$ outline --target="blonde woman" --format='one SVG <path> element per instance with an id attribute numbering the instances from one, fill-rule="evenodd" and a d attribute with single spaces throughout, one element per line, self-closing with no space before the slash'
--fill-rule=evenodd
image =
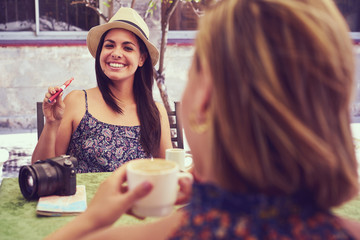
<path id="1" fill-rule="evenodd" d="M 121 168 L 102 184 L 86 212 L 52 235 L 49 239 L 78 239 L 83 237 L 90 239 L 258 239 L 360 239 L 360 224 L 334 215 L 331 209 L 342 204 L 358 194 L 357 166 L 350 128 L 349 107 L 354 78 L 354 59 L 351 40 L 344 20 L 332 1 L 324 0 L 223 0 L 209 10 L 201 20 L 197 37 L 195 54 L 182 104 L 184 127 L 193 156 L 196 180 L 192 187 L 190 202 L 186 207 L 159 221 L 142 225 L 111 227 L 112 223 L 128 210 L 135 201 L 148 193 L 152 186 L 146 182 L 136 190 L 122 193 L 120 186 L 125 180 L 125 166 Z"/>

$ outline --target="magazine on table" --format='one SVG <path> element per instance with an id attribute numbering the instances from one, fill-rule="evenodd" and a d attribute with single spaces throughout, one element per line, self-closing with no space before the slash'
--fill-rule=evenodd
<path id="1" fill-rule="evenodd" d="M 68 216 L 77 215 L 86 210 L 87 206 L 86 193 L 84 185 L 78 185 L 76 189 L 76 193 L 74 195 L 66 196 L 60 196 L 56 195 L 41 197 L 39 199 L 36 210 L 37 215 L 50 216 Z"/>

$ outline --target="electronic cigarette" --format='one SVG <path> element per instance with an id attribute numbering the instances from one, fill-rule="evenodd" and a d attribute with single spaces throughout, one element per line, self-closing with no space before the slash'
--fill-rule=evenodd
<path id="1" fill-rule="evenodd" d="M 58 97 L 58 95 L 66 89 L 74 79 L 73 76 L 72 78 L 68 80 L 61 86 L 59 91 L 58 91 L 48 99 L 48 102 L 51 103 Z"/>

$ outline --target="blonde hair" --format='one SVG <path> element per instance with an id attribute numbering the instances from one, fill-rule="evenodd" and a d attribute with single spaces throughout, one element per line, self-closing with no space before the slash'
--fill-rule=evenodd
<path id="1" fill-rule="evenodd" d="M 216 168 L 216 175 L 224 187 L 233 190 L 244 189 L 249 192 L 260 192 L 268 194 L 307 194 L 319 207 L 329 208 L 340 204 L 358 192 L 357 166 L 351 134 L 349 108 L 354 76 L 354 59 L 352 45 L 346 24 L 333 2 L 326 0 L 223 0 L 210 9 L 200 21 L 195 53 L 200 62 L 208 64 L 213 80 L 212 112 L 213 116 L 213 163 Z"/>

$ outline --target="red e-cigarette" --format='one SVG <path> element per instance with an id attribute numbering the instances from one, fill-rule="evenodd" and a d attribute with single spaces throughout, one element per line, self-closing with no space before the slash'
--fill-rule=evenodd
<path id="1" fill-rule="evenodd" d="M 66 89 L 74 79 L 73 76 L 72 78 L 68 80 L 61 86 L 59 91 L 58 91 L 48 99 L 48 102 L 51 103 L 58 97 L 58 95 Z"/>

